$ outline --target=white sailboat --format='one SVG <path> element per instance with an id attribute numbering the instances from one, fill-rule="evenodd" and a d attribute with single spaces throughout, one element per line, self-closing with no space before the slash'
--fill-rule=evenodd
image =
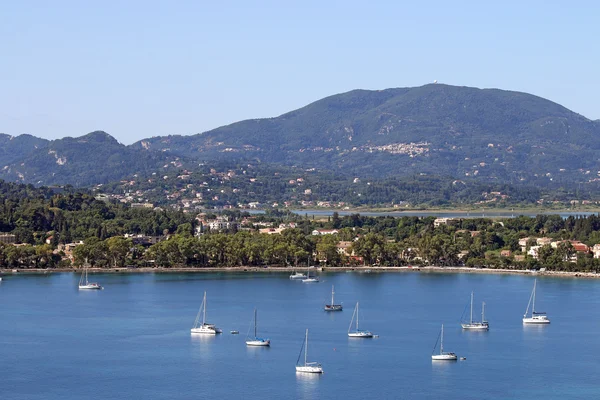
<path id="1" fill-rule="evenodd" d="M 254 337 L 252 338 L 247 335 L 246 341 L 246 345 L 251 346 L 270 346 L 270 339 L 259 338 L 257 335 L 257 311 L 255 307 L 254 312 L 254 316 L 253 320 L 254 324 Z"/>
<path id="2" fill-rule="evenodd" d="M 351 321 L 348 330 L 348 336 L 358 338 L 373 338 L 373 333 L 369 331 L 359 329 L 359 303 L 357 302 L 355 307 Z M 356 316 L 356 326 L 354 330 L 352 330 L 352 326 Z"/>
<path id="3" fill-rule="evenodd" d="M 191 334 L 206 334 L 213 335 L 222 333 L 221 329 L 216 327 L 214 324 L 210 324 L 206 323 L 206 292 L 205 290 L 203 300 L 196 318 L 194 325 L 191 329 Z"/>
<path id="4" fill-rule="evenodd" d="M 550 321 L 547 316 L 545 312 L 539 312 L 535 311 L 535 305 L 536 291 L 537 279 L 535 279 L 533 288 L 526 311 L 523 317 L 523 324 L 537 324 L 539 325 L 550 324 Z M 532 312 L 530 317 L 528 317 L 529 309 L 531 305 Z"/>
<path id="5" fill-rule="evenodd" d="M 469 322 L 462 322 L 461 325 L 463 329 L 468 330 L 489 330 L 489 323 L 485 319 L 485 302 L 482 302 L 482 316 L 480 322 L 473 321 L 473 305 L 474 295 L 471 291 L 470 302 L 470 317 Z"/>
<path id="6" fill-rule="evenodd" d="M 440 343 L 440 350 L 439 354 L 435 354 L 435 350 L 437 347 L 437 340 L 434 347 L 431 358 L 436 361 L 453 361 L 457 360 L 457 356 L 455 353 L 449 352 L 444 352 L 443 345 L 443 336 L 444 328 L 442 323 L 440 335 L 439 334 L 438 339 Z"/>
<path id="7" fill-rule="evenodd" d="M 308 344 L 308 329 L 306 329 L 305 338 L 299 355 L 297 360 L 296 367 L 296 372 L 309 373 L 323 373 L 323 369 L 320 363 L 314 362 L 307 362 Z M 301 365 L 300 360 L 304 350 L 304 363 Z"/>
<path id="8" fill-rule="evenodd" d="M 289 279 L 292 280 L 302 280 L 307 278 L 308 277 L 304 274 L 299 272 L 295 272 L 289 276 Z"/>
<path id="9" fill-rule="evenodd" d="M 311 277 L 310 274 L 310 266 L 307 270 L 307 274 L 305 279 L 302 280 L 303 283 L 317 283 L 319 282 L 319 278 L 315 276 Z"/>
<path id="10" fill-rule="evenodd" d="M 335 304 L 334 301 L 334 287 L 332 284 L 331 300 L 331 304 L 326 304 L 324 308 L 325 311 L 342 311 L 343 307 L 341 304 Z"/>
<path id="11" fill-rule="evenodd" d="M 87 265 L 85 265 L 78 286 L 79 290 L 99 290 L 103 289 L 103 287 L 97 283 L 91 282 L 88 281 L 88 269 Z"/>

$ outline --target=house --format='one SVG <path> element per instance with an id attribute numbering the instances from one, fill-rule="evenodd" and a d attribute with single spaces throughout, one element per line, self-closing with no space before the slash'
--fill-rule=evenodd
<path id="1" fill-rule="evenodd" d="M 593 257 L 596 258 L 600 258 L 600 244 L 595 244 L 591 249 L 592 254 L 593 252 Z"/>
<path id="2" fill-rule="evenodd" d="M 544 245 L 551 244 L 553 240 L 554 239 L 546 237 L 542 237 L 540 238 L 536 238 L 536 241 L 537 245 L 543 246 Z"/>
<path id="3" fill-rule="evenodd" d="M 434 227 L 438 227 L 441 225 L 447 225 L 451 222 L 455 220 L 455 218 L 436 218 L 434 221 Z"/>
<path id="4" fill-rule="evenodd" d="M 527 252 L 526 251 L 527 244 L 530 238 L 528 237 L 523 238 L 519 239 L 518 243 L 521 248 L 522 253 L 523 252 Z"/>
<path id="5" fill-rule="evenodd" d="M 0 233 L 0 242 L 3 243 L 8 244 L 12 244 L 16 243 L 16 237 L 14 234 L 6 233 Z"/>
<path id="6" fill-rule="evenodd" d="M 227 217 L 223 216 L 219 216 L 213 220 L 207 221 L 208 228 L 212 231 L 219 231 L 233 229 L 237 229 L 239 225 L 236 221 L 229 221 Z"/>
<path id="7" fill-rule="evenodd" d="M 512 253 L 511 252 L 510 250 L 502 250 L 500 253 L 501 257 L 510 257 Z"/>
<path id="8" fill-rule="evenodd" d="M 282 227 L 276 228 L 271 227 L 269 228 L 263 228 L 259 229 L 259 233 L 264 234 L 281 234 L 281 232 L 286 228 L 280 228 Z"/>
<path id="9" fill-rule="evenodd" d="M 539 253 L 539 249 L 543 246 L 541 246 L 535 245 L 537 246 L 531 246 L 527 252 L 527 254 L 535 259 L 538 259 Z"/>
<path id="10" fill-rule="evenodd" d="M 350 241 L 341 241 L 336 245 L 337 251 L 340 255 L 350 256 L 354 256 L 355 255 L 353 250 L 352 249 L 352 242 Z"/>
<path id="11" fill-rule="evenodd" d="M 314 236 L 324 235 L 337 234 L 339 233 L 339 231 L 335 229 L 314 229 L 311 234 Z"/>

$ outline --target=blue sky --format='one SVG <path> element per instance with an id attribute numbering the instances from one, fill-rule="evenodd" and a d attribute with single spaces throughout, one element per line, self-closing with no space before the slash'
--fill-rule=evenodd
<path id="1" fill-rule="evenodd" d="M 437 80 L 449 84 L 522 91 L 548 98 L 592 119 L 600 119 L 598 70 L 600 63 L 598 50 L 600 2 L 590 1 L 396 1 L 345 1 L 329 0 L 293 2 L 271 1 L 111 1 L 21 1 L 4 1 L 0 5 L 0 132 L 15 135 L 27 133 L 46 138 L 79 136 L 95 130 L 105 130 L 125 145 L 151 135 L 192 134 L 244 119 L 276 116 L 321 98 L 357 88 L 367 89 L 418 86 Z"/>

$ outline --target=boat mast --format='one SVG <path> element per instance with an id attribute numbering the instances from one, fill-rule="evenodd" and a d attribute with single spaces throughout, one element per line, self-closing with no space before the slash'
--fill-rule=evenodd
<path id="1" fill-rule="evenodd" d="M 257 338 L 257 310 L 255 307 L 254 312 L 254 337 Z"/>
<path id="2" fill-rule="evenodd" d="M 308 341 L 308 329 L 306 329 L 305 340 L 305 357 L 304 364 L 306 367 L 307 363 L 307 359 Z"/>
<path id="3" fill-rule="evenodd" d="M 203 305 L 203 314 L 202 325 L 205 325 L 206 309 L 206 291 L 204 292 Z"/>
<path id="4" fill-rule="evenodd" d="M 441 330 L 440 347 L 440 355 L 444 354 L 443 353 L 443 325 L 442 323 Z"/>
<path id="5" fill-rule="evenodd" d="M 482 324 L 485 320 L 484 316 L 485 308 L 485 302 L 482 302 L 482 322 L 481 320 Z"/>
<path id="6" fill-rule="evenodd" d="M 470 311 L 470 322 L 472 325 L 473 321 L 473 297 L 474 295 L 472 290 L 471 294 Z"/>
<path id="7" fill-rule="evenodd" d="M 332 284 L 332 297 L 331 304 L 333 307 L 334 303 L 334 287 Z"/>
<path id="8" fill-rule="evenodd" d="M 533 280 L 533 302 L 531 306 L 531 315 L 533 318 L 533 314 L 535 314 L 535 288 L 537 284 L 537 277 L 534 282 Z"/>
<path id="9" fill-rule="evenodd" d="M 359 304 L 357 301 L 356 310 L 356 331 L 359 331 Z"/>

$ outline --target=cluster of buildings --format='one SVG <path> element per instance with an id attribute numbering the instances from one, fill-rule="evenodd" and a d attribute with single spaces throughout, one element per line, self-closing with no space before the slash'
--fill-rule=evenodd
<path id="1" fill-rule="evenodd" d="M 593 254 L 593 258 L 600 258 L 600 244 L 597 244 L 591 247 L 577 240 L 557 240 L 547 237 L 533 238 L 527 237 L 519 240 L 519 245 L 521 248 L 521 252 L 535 259 L 539 259 L 539 253 L 541 248 L 548 245 L 555 249 L 559 248 L 562 243 L 572 250 L 572 254 L 567 257 L 566 261 L 576 262 L 579 254 Z M 530 244 L 535 241 L 534 245 Z"/>

